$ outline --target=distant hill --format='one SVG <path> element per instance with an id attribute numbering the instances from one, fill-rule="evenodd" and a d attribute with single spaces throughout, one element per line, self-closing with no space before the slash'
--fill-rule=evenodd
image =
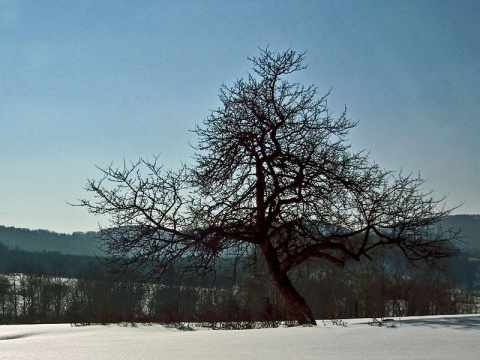
<path id="1" fill-rule="evenodd" d="M 64 234 L 53 232 L 46 230 L 34 230 L 0 226 L 0 243 L 11 249 L 17 248 L 23 250 L 31 252 L 57 252 L 70 255 L 100 256 L 103 253 L 98 249 L 97 236 L 97 232 L 76 232 L 72 234 Z"/>
<path id="2" fill-rule="evenodd" d="M 97 236 L 97 232 L 76 232 L 72 234 L 62 234 L 45 230 L 34 230 L 0 226 L 0 242 L 12 249 L 16 248 L 31 252 L 44 252 L 55 251 L 63 254 L 92 256 L 93 255 L 100 256 L 104 254 L 98 249 Z M 445 228 L 462 229 L 463 243 L 457 244 L 462 249 L 476 252 L 480 252 L 480 215 L 452 215 L 445 219 L 442 224 Z"/>
<path id="3" fill-rule="evenodd" d="M 441 224 L 446 228 L 451 228 L 461 230 L 462 242 L 457 245 L 462 249 L 476 252 L 480 252 L 480 215 L 453 215 L 446 218 Z"/>

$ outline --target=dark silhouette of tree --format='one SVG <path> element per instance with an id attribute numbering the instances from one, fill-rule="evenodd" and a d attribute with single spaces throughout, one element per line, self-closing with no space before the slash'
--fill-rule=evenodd
<path id="1" fill-rule="evenodd" d="M 369 160 L 367 152 L 353 152 L 345 138 L 356 123 L 348 120 L 345 109 L 338 118 L 333 118 L 327 107 L 327 95 L 318 96 L 316 87 L 289 82 L 286 78 L 306 68 L 304 64 L 305 54 L 290 50 L 279 53 L 266 49 L 252 59 L 253 72 L 230 87 L 223 85 L 220 90 L 221 107 L 215 110 L 194 131 L 199 137 L 193 166 L 183 165 L 178 171 L 166 170 L 155 161 L 141 159 L 136 163 L 125 164 L 120 168 L 111 166 L 102 170 L 104 177 L 99 181 L 89 180 L 86 189 L 94 194 L 93 200 L 84 200 L 80 203 L 94 214 L 107 215 L 111 221 L 110 227 L 101 229 L 101 238 L 114 267 L 122 271 L 136 270 L 148 277 L 159 277 L 169 268 L 200 275 L 215 269 L 219 259 L 226 259 L 234 262 L 243 257 L 263 256 L 269 274 L 301 324 L 315 324 L 315 319 L 306 301 L 296 289 L 289 276 L 291 270 L 312 259 L 321 259 L 342 267 L 349 261 L 368 257 L 382 247 L 397 247 L 411 261 L 423 259 L 428 262 L 455 254 L 450 242 L 458 237 L 455 232 L 443 230 L 435 224 L 451 212 L 442 206 L 443 200 L 423 192 L 424 181 L 418 177 L 399 175 L 384 170 Z"/>

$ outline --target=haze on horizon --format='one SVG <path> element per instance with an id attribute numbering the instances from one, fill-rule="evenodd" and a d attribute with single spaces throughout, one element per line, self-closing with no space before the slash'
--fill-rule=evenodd
<path id="1" fill-rule="evenodd" d="M 0 225 L 65 232 L 96 230 L 102 219 L 93 217 L 83 209 L 67 205 L 87 195 L 84 189 L 87 179 L 102 177 L 97 168 L 161 154 L 160 160 L 169 169 L 191 160 L 195 138 L 191 130 L 219 105 L 217 95 L 221 84 L 231 85 L 237 78 L 245 77 L 250 69 L 249 57 L 258 55 L 259 49 L 307 51 L 308 67 L 297 80 L 306 85 L 316 85 L 321 95 L 332 89 L 328 106 L 336 117 L 347 105 L 349 118 L 360 121 L 349 137 L 353 148 L 370 150 L 370 158 L 386 169 L 416 174 L 427 180 L 425 187 L 437 197 L 447 196 L 446 207 L 461 206 L 453 213 L 480 214 L 480 9 L 480 1 L 418 1 L 276 1 L 198 2 L 190 0 L 173 3 L 149 0 L 135 2 L 97 1 L 68 2 L 24 0 L 0 0 Z"/>

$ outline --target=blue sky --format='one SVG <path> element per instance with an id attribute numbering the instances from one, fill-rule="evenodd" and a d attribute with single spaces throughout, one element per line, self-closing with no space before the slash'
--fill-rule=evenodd
<path id="1" fill-rule="evenodd" d="M 66 203 L 87 196 L 84 190 L 87 179 L 101 177 L 96 168 L 158 154 L 167 167 L 176 167 L 194 153 L 187 142 L 195 142 L 195 136 L 190 131 L 218 106 L 218 90 L 222 82 L 230 86 L 237 78 L 244 77 L 251 66 L 247 58 L 258 55 L 260 48 L 283 51 L 289 48 L 307 52 L 308 68 L 296 78 L 307 85 L 315 84 L 321 94 L 333 88 L 328 105 L 335 116 L 347 105 L 349 117 L 360 122 L 350 135 L 353 149 L 369 149 L 371 158 L 386 169 L 422 175 L 427 181 L 425 188 L 439 197 L 447 195 L 447 207 L 463 204 L 455 213 L 480 213 L 480 1 L 407 0 L 397 1 L 144 1 L 96 0 L 92 1 L 0 0 L 0 225 L 44 229 L 63 232 L 95 230 L 100 219 Z"/>

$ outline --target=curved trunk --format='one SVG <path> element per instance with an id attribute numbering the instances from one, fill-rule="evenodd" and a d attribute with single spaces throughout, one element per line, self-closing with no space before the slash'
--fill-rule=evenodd
<path id="1" fill-rule="evenodd" d="M 317 325 L 313 315 L 305 299 L 297 291 L 290 280 L 286 272 L 280 272 L 277 259 L 270 256 L 265 252 L 266 261 L 270 271 L 270 273 L 281 294 L 290 305 L 300 325 Z"/>

